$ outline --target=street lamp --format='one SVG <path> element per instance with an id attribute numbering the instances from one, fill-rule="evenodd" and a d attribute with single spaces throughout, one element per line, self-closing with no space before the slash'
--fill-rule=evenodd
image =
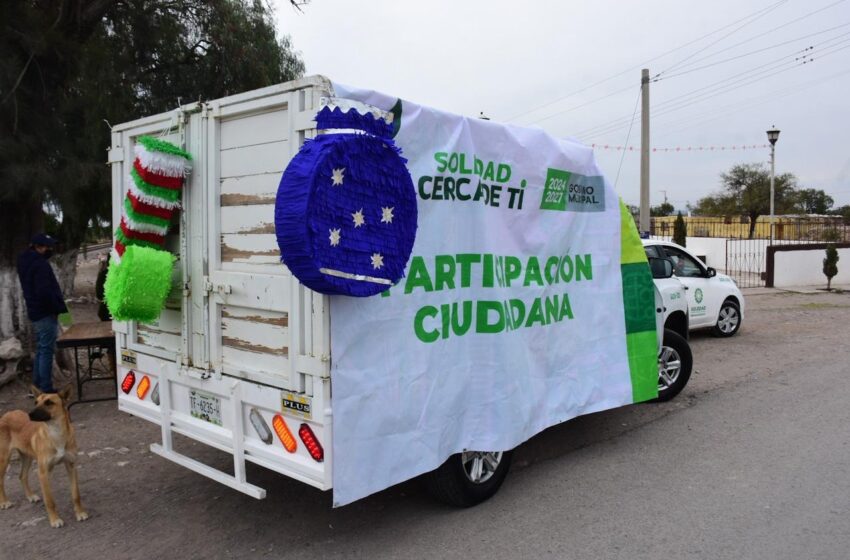
<path id="1" fill-rule="evenodd" d="M 772 245 L 774 240 L 774 192 L 775 170 L 775 145 L 779 137 L 780 131 L 776 129 L 774 124 L 774 127 L 766 132 L 771 146 L 771 163 L 770 186 L 770 245 Z"/>

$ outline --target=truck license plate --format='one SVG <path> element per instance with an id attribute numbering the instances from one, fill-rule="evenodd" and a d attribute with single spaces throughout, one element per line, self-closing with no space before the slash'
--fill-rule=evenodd
<path id="1" fill-rule="evenodd" d="M 197 391 L 191 389 L 190 394 L 190 412 L 193 417 L 198 418 L 222 427 L 221 410 L 221 398 Z"/>

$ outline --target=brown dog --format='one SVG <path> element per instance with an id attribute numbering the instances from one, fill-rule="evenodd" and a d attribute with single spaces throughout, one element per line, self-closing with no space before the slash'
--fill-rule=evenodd
<path id="1" fill-rule="evenodd" d="M 21 458 L 21 470 L 20 477 L 27 499 L 31 502 L 37 502 L 40 498 L 29 488 L 29 471 L 34 458 L 38 464 L 38 474 L 47 512 L 51 526 L 55 528 L 62 527 L 64 522 L 57 514 L 48 476 L 55 465 L 63 462 L 70 478 L 72 496 L 77 521 L 83 521 L 89 518 L 81 503 L 75 462 L 77 449 L 73 428 L 70 422 L 67 406 L 71 391 L 69 386 L 57 393 L 42 393 L 32 386 L 36 406 L 29 414 L 19 410 L 8 412 L 0 418 L 0 509 L 6 509 L 12 506 L 5 495 L 4 480 L 12 450 L 17 449 Z"/>

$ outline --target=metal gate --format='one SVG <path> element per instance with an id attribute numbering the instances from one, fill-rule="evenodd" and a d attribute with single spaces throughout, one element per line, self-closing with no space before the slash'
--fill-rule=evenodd
<path id="1" fill-rule="evenodd" d="M 725 238 L 725 263 L 708 263 L 733 278 L 740 288 L 765 287 L 767 247 L 771 245 L 769 221 L 762 219 L 753 226 L 747 217 L 718 216 L 714 217 L 685 217 L 687 237 L 700 238 Z M 840 217 L 810 216 L 786 216 L 776 216 L 772 246 L 824 242 L 850 242 L 850 224 L 844 223 Z M 651 233 L 656 239 L 672 240 L 674 216 L 651 218 Z"/>
<path id="2" fill-rule="evenodd" d="M 734 279 L 738 286 L 742 288 L 761 287 L 765 285 L 766 256 L 766 249 L 770 242 L 768 239 L 726 239 L 726 274 Z"/>

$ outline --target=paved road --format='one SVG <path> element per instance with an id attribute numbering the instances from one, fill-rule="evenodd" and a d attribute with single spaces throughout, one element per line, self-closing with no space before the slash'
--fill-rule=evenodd
<path id="1" fill-rule="evenodd" d="M 456 510 L 433 503 L 416 482 L 406 483 L 336 511 L 330 507 L 330 496 L 258 468 L 249 471 L 251 481 L 270 490 L 268 499 L 259 503 L 168 463 L 145 451 L 145 442 L 157 437 L 154 427 L 116 412 L 110 403 L 79 406 L 74 410 L 82 447 L 89 450 L 81 470 L 83 495 L 94 517 L 82 525 L 71 521 L 62 531 L 48 528 L 39 505 L 21 504 L 0 515 L 0 559 L 25 558 L 203 558 L 584 558 L 846 559 L 850 548 L 850 370 L 850 295 L 781 295 L 750 297 L 747 323 L 740 335 L 725 341 L 698 334 L 692 339 L 697 372 L 685 392 L 671 404 L 634 406 L 581 418 L 546 431 L 517 450 L 514 470 L 498 496 L 470 510 Z M 216 452 L 198 450 L 195 454 L 223 468 L 228 459 Z M 68 508 L 63 472 L 56 476 L 60 510 Z M 6 482 L 13 499 L 20 498 L 17 480 L 10 473 Z"/>

